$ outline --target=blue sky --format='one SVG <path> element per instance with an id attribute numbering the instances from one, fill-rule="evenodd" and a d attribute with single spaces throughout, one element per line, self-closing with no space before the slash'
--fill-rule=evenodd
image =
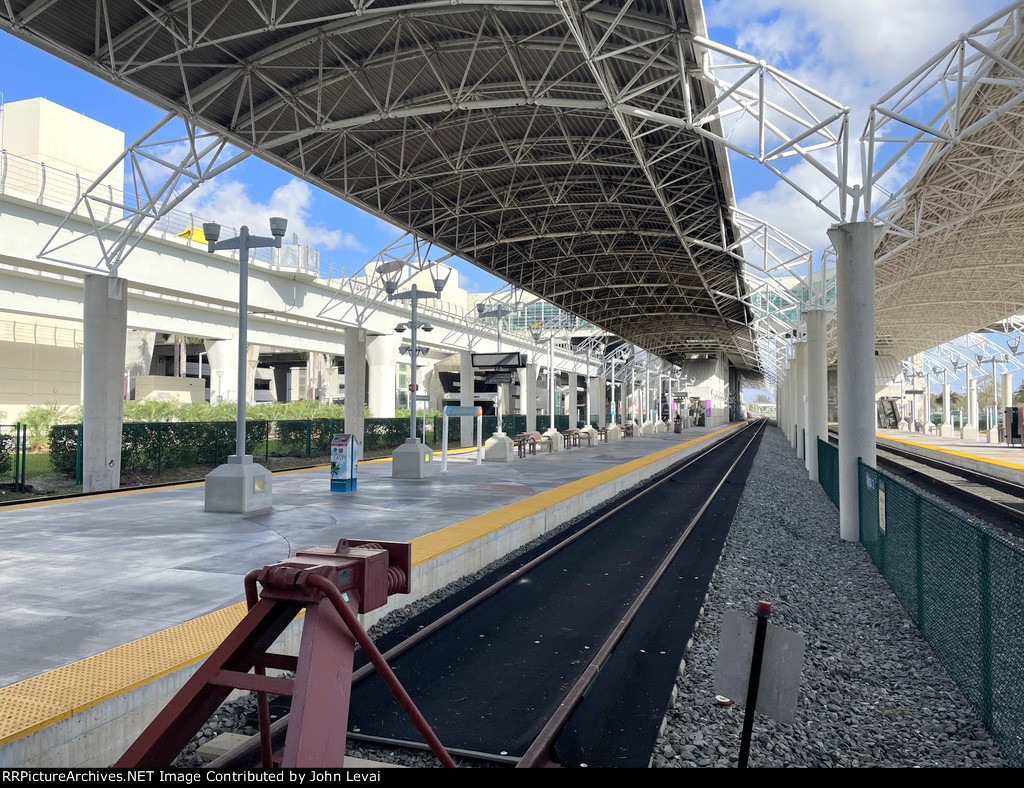
<path id="1" fill-rule="evenodd" d="M 709 0 L 704 6 L 711 39 L 763 58 L 852 108 L 851 130 L 859 135 L 869 104 L 956 35 L 1004 4 L 995 0 L 860 0 L 856 3 L 813 0 Z M 290 230 L 298 231 L 302 241 L 319 247 L 322 258 L 352 271 L 400 234 L 389 225 L 256 159 L 250 159 L 223 175 L 212 193 L 205 194 L 201 206 L 218 215 L 210 218 L 277 212 L 290 218 Z M 0 33 L 0 93 L 5 101 L 43 97 L 123 131 L 130 142 L 164 115 L 160 110 L 5 33 Z M 829 219 L 809 202 L 758 165 L 730 155 L 737 205 L 766 219 L 818 251 L 823 247 Z M 460 265 L 460 283 L 471 290 L 488 293 L 501 285 L 501 281 L 466 263 Z M 796 161 L 790 171 L 797 175 L 810 168 Z"/>

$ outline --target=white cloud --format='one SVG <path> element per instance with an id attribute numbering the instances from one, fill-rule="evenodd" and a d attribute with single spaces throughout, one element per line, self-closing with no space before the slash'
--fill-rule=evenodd
<path id="1" fill-rule="evenodd" d="M 311 216 L 313 195 L 312 188 L 303 181 L 294 178 L 275 189 L 266 204 L 255 200 L 249 194 L 250 186 L 235 180 L 218 179 L 205 184 L 183 202 L 179 210 L 194 212 L 198 223 L 199 217 L 237 229 L 246 224 L 256 234 L 266 234 L 270 216 L 281 216 L 288 220 L 287 241 L 295 234 L 301 244 L 317 247 L 322 251 L 342 249 L 365 253 L 366 248 L 352 232 L 336 229 L 328 229 L 323 223 L 315 221 Z"/>

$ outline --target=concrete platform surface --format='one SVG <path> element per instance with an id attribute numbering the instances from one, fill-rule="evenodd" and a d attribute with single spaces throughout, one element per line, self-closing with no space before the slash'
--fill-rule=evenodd
<path id="1" fill-rule="evenodd" d="M 554 454 L 542 453 L 509 463 L 475 465 L 475 450 L 449 455 L 448 473 L 440 474 L 440 461 L 434 479 L 393 480 L 389 460 L 360 463 L 358 490 L 331 493 L 328 469 L 278 473 L 274 479 L 274 509 L 266 514 L 250 515 L 203 512 L 203 484 L 149 491 L 126 492 L 49 504 L 31 503 L 0 510 L 4 549 L 0 556 L 0 584 L 7 602 L 0 611 L 0 686 L 6 686 L 221 609 L 243 599 L 242 578 L 247 571 L 284 559 L 301 548 L 335 543 L 340 537 L 411 541 L 507 505 L 722 430 L 714 426 L 634 438 Z"/>
<path id="2" fill-rule="evenodd" d="M 996 477 L 1024 485 L 1024 449 L 1001 444 L 965 440 L 955 437 L 946 437 L 894 430 L 879 430 L 876 434 L 883 448 L 886 444 L 923 456 L 930 456 L 953 465 L 989 474 Z"/>

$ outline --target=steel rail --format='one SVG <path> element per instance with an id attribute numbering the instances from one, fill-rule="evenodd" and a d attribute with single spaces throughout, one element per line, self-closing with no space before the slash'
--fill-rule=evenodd
<path id="1" fill-rule="evenodd" d="M 979 483 L 998 491 L 1017 497 L 1024 506 L 1024 486 L 983 472 L 958 466 L 936 458 L 921 456 L 905 450 L 896 448 L 877 440 L 878 461 L 909 474 L 919 476 L 928 483 L 946 492 L 953 498 L 960 498 L 987 508 L 1017 524 L 1017 529 L 1009 529 L 1018 536 L 1024 535 L 1024 510 L 1016 509 L 1002 502 L 991 499 L 978 492 L 964 488 L 950 481 L 927 474 L 883 454 L 889 454 L 895 457 L 948 473 L 969 482 Z M 837 442 L 835 434 L 830 431 L 830 441 Z M 996 523 L 990 523 L 995 527 L 1006 527 Z"/>
<path id="2" fill-rule="evenodd" d="M 567 694 L 520 761 L 516 768 L 531 768 L 547 764 L 550 760 L 550 750 L 564 726 L 580 703 L 589 686 L 595 679 L 643 605 L 667 570 L 733 471 L 762 430 L 764 421 L 756 424 L 751 437 L 708 496 L 661 563 L 627 610 L 586 669 Z"/>
<path id="3" fill-rule="evenodd" d="M 663 477 L 648 485 L 520 567 L 439 617 L 380 655 L 385 661 L 389 661 L 430 637 L 472 608 L 520 578 L 531 570 L 639 499 L 670 481 L 676 474 L 740 436 L 748 434 L 752 429 L 754 434 L 687 527 L 683 537 L 674 546 L 670 557 L 666 559 L 655 574 L 655 579 L 660 576 L 712 501 L 765 422 L 761 421 L 751 423 L 719 440 L 664 472 Z M 209 768 L 237 768 L 259 764 L 260 738 L 254 735 L 246 742 L 208 764 Z M 349 733 L 350 738 L 377 744 L 385 744 L 413 749 L 430 750 L 424 743 Z M 519 763 L 521 759 L 489 753 L 448 749 L 451 753 L 475 759 L 504 763 Z M 288 715 L 284 715 L 270 726 L 269 733 L 275 744 L 282 743 L 287 729 Z M 374 673 L 374 666 L 368 662 L 352 674 L 353 685 Z M 626 629 L 621 622 L 613 634 L 617 643 Z M 651 580 L 641 592 L 645 599 L 657 580 Z M 639 607 L 635 601 L 626 615 L 631 621 Z M 598 655 L 601 665 L 606 660 L 600 656 L 604 648 Z M 583 684 L 584 690 L 590 683 L 592 677 Z"/>

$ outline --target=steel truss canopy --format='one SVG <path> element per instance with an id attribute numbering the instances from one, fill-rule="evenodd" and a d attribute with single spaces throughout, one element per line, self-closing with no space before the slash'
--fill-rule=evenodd
<path id="1" fill-rule="evenodd" d="M 736 366 L 756 377 L 760 372 L 742 264 L 737 258 L 732 189 L 715 83 L 707 79 L 710 61 L 700 0 L 512 0 L 422 0 L 168 0 L 5 0 L 0 5 L 0 27 L 211 131 L 223 134 L 235 144 L 675 364 L 695 353 L 725 352 Z"/>

